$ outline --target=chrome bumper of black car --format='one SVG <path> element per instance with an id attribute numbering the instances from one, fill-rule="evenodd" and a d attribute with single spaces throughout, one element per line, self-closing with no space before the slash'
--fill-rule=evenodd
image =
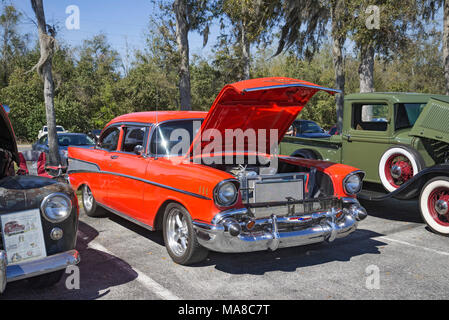
<path id="1" fill-rule="evenodd" d="M 7 263 L 6 253 L 4 250 L 0 250 L 0 294 L 4 291 L 7 283 L 37 276 L 45 274 L 64 269 L 69 266 L 78 264 L 80 260 L 79 254 L 77 250 L 72 250 L 61 253 L 48 256 L 42 259 L 16 264 L 8 266 Z"/>
<path id="2" fill-rule="evenodd" d="M 247 252 L 267 250 L 274 250 L 278 248 L 304 245 L 326 241 L 331 242 L 337 238 L 345 237 L 356 230 L 358 221 L 363 220 L 366 216 L 366 210 L 355 200 L 347 204 L 345 209 L 332 208 L 325 212 L 318 212 L 300 216 L 286 216 L 280 217 L 273 214 L 270 218 L 254 220 L 254 225 L 251 230 L 245 229 L 245 223 L 239 222 L 232 216 L 239 217 L 246 214 L 246 209 L 231 210 L 225 213 L 220 221 L 213 223 L 207 223 L 197 220 L 193 222 L 198 241 L 204 247 L 217 252 Z"/>

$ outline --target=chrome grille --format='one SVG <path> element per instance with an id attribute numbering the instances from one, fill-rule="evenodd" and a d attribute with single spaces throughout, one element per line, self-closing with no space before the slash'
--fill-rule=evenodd
<path id="1" fill-rule="evenodd" d="M 253 213 L 256 218 L 260 218 L 270 216 L 272 213 L 281 216 L 289 214 L 289 206 L 286 202 L 293 201 L 300 201 L 304 199 L 304 187 L 305 175 L 301 173 L 285 173 L 287 174 L 268 175 L 266 176 L 260 175 L 248 177 L 242 189 L 242 196 L 247 205 L 251 206 L 253 204 L 267 204 L 263 206 L 253 206 Z"/>

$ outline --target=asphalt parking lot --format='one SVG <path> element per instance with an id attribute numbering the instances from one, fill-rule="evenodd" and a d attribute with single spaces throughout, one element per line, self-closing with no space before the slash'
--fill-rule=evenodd
<path id="1" fill-rule="evenodd" d="M 59 284 L 49 289 L 33 290 L 28 288 L 26 280 L 10 283 L 0 299 L 212 299 L 449 299 L 449 281 L 447 275 L 447 267 L 449 263 L 449 239 L 432 233 L 426 229 L 420 218 L 416 202 L 402 202 L 391 200 L 380 204 L 367 202 L 363 203 L 368 210 L 370 216 L 360 223 L 357 231 L 346 238 L 339 239 L 332 243 L 281 249 L 274 252 L 260 252 L 245 254 L 229 254 L 211 253 L 206 261 L 198 265 L 187 267 L 174 264 L 166 252 L 161 233 L 148 231 L 112 214 L 102 218 L 89 218 L 81 211 L 77 246 L 82 258 L 80 265 L 80 289 L 66 289 L 64 277 Z M 374 268 L 379 271 L 379 287 L 374 289 L 372 278 Z"/>
<path id="2" fill-rule="evenodd" d="M 359 224 L 358 230 L 346 238 L 338 239 L 333 242 L 300 247 L 280 249 L 274 252 L 260 252 L 241 254 L 210 253 L 206 261 L 194 266 L 181 266 L 172 262 L 165 249 L 161 232 L 151 232 L 112 214 L 99 218 L 91 218 L 85 215 L 81 207 L 77 246 L 81 256 L 79 289 L 66 289 L 66 275 L 56 286 L 47 289 L 33 290 L 29 288 L 26 280 L 10 283 L 0 299 L 205 299 L 357 299 L 449 299 L 449 280 L 447 276 L 447 268 L 449 264 L 449 238 L 437 235 L 429 231 L 421 219 L 416 201 L 389 200 L 384 202 L 362 202 L 370 215 Z M 379 282 L 373 280 L 378 270 Z"/>

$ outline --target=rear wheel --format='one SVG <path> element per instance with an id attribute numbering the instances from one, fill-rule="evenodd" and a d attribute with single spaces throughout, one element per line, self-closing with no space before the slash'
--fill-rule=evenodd
<path id="1" fill-rule="evenodd" d="M 90 217 L 99 217 L 104 215 L 106 211 L 102 208 L 98 206 L 92 193 L 89 187 L 90 186 L 84 185 L 82 189 L 82 201 L 85 213 Z"/>
<path id="2" fill-rule="evenodd" d="M 449 236 L 449 177 L 436 177 L 427 182 L 421 192 L 419 200 L 420 210 L 422 217 L 431 230 L 442 235 Z"/>
<path id="3" fill-rule="evenodd" d="M 296 151 L 290 156 L 295 157 L 297 157 L 307 159 L 314 159 L 314 160 L 318 159 L 318 156 L 313 151 L 305 149 L 301 149 Z"/>
<path id="4" fill-rule="evenodd" d="M 425 164 L 422 158 L 415 150 L 406 147 L 396 146 L 395 147 L 389 148 L 381 157 L 378 170 L 380 179 L 383 186 L 387 191 L 392 192 L 404 184 L 425 167 Z"/>
<path id="5" fill-rule="evenodd" d="M 197 240 L 190 215 L 184 207 L 175 203 L 171 203 L 166 207 L 164 215 L 163 226 L 163 232 L 165 245 L 169 255 L 173 260 L 175 262 L 182 265 L 190 265 L 204 260 L 208 254 L 208 250 L 200 245 Z"/>

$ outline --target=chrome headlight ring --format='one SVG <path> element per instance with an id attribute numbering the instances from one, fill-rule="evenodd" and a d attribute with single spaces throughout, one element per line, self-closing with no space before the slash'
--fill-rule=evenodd
<path id="1" fill-rule="evenodd" d="M 237 200 L 238 196 L 238 181 L 231 179 L 227 179 L 229 180 L 224 180 L 217 184 L 217 185 L 214 189 L 213 196 L 214 194 L 214 200 L 217 205 L 221 207 L 229 207 L 235 204 Z"/>
<path id="2" fill-rule="evenodd" d="M 362 190 L 363 183 L 362 181 L 365 174 L 363 171 L 356 171 L 349 174 L 344 178 L 343 183 L 343 188 L 346 193 L 350 195 L 354 195 L 358 193 Z"/>
<path id="3" fill-rule="evenodd" d="M 72 203 L 70 198 L 66 194 L 57 192 L 58 193 L 53 193 L 45 197 L 42 202 L 40 207 L 43 215 L 46 220 L 52 223 L 58 223 L 63 221 L 69 217 L 72 210 Z"/>

